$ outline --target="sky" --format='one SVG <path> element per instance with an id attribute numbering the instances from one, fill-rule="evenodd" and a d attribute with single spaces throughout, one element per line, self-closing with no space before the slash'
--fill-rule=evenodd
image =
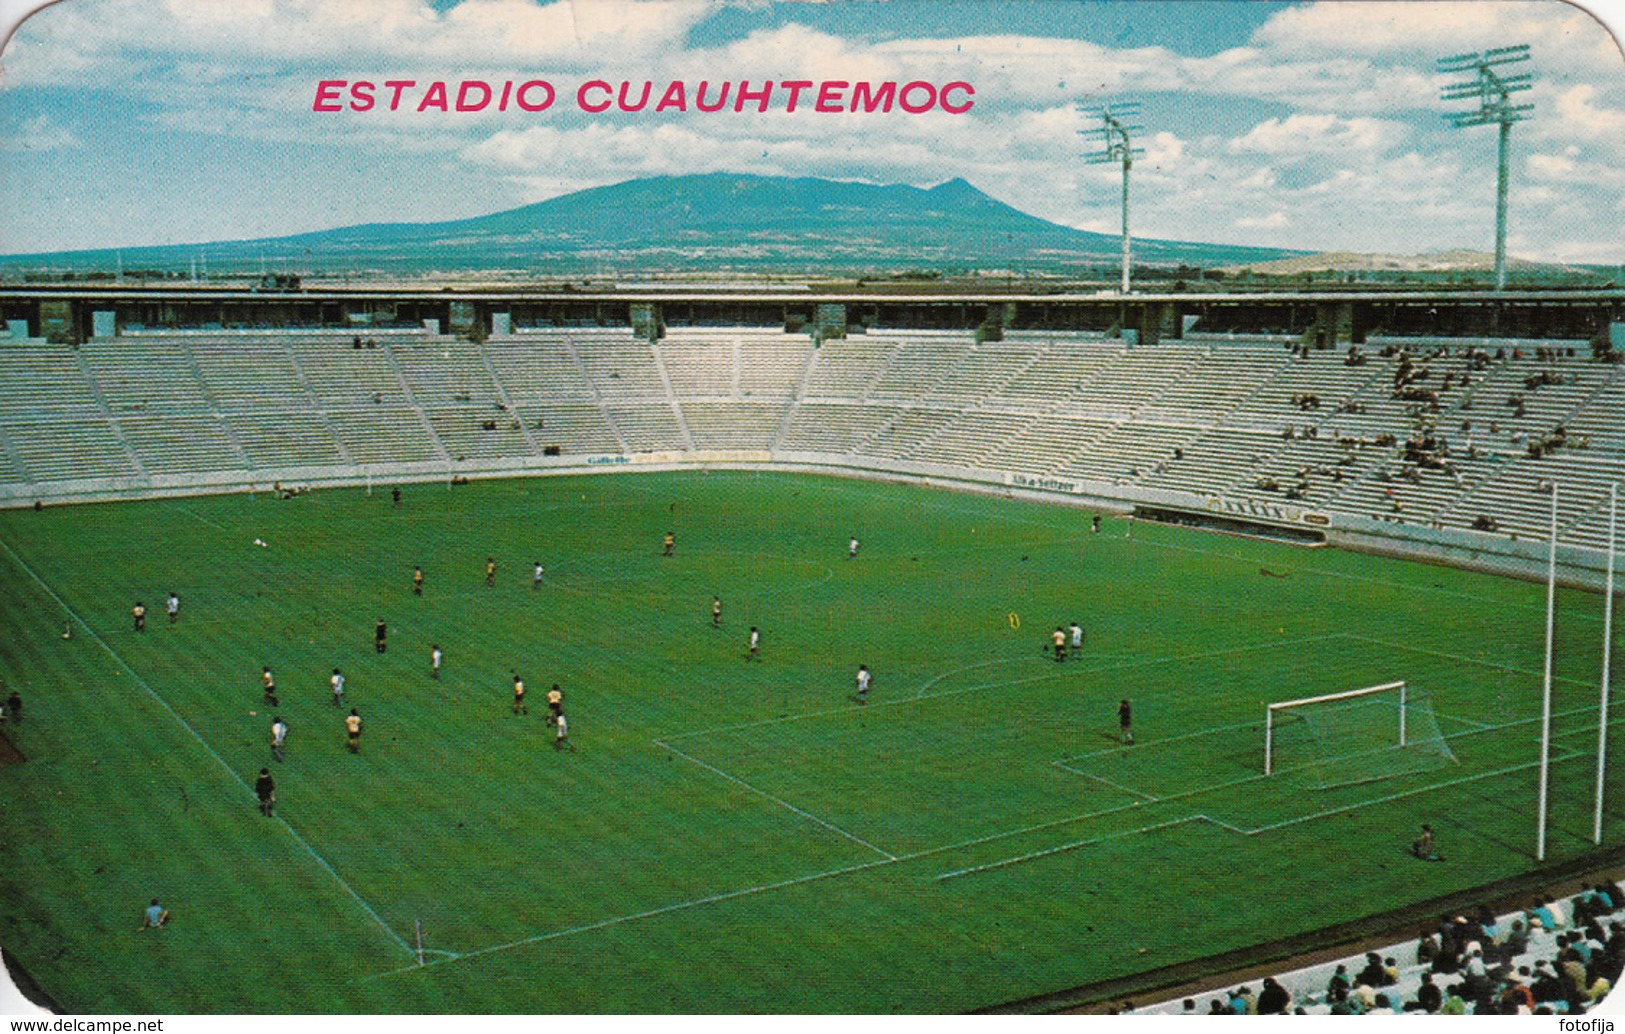
<path id="1" fill-rule="evenodd" d="M 1531 45 L 1531 118 L 1512 127 L 1510 253 L 1544 261 L 1625 264 L 1625 57 L 1608 31 L 1583 9 L 1557 0 L 1328 0 L 1310 3 L 1158 0 L 825 0 L 59 0 L 23 22 L 0 57 L 0 253 L 248 239 L 372 222 L 422 222 L 481 215 L 628 178 L 722 171 L 932 185 L 958 176 L 1019 209 L 1070 227 L 1117 233 L 1121 169 L 1086 160 L 1099 146 L 1078 132 L 1095 125 L 1078 107 L 1139 100 L 1132 202 L 1136 237 L 1405 254 L 1493 247 L 1496 128 L 1451 129 L 1442 115 L 1470 104 L 1441 102 L 1437 58 L 1519 43 Z M 656 100 L 668 85 L 773 80 L 969 83 L 976 93 L 969 112 L 814 112 L 810 93 L 792 113 L 777 95 L 769 113 L 655 110 L 583 112 L 575 90 L 589 81 L 652 83 Z M 430 81 L 520 82 L 548 80 L 558 97 L 548 110 L 417 111 Z M 413 80 L 398 111 L 313 111 L 319 82 Z M 1625 0 L 1588 0 L 1624 32 Z"/>

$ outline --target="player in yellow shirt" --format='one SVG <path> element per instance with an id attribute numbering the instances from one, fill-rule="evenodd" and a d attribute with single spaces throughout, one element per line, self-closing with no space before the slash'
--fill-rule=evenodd
<path id="1" fill-rule="evenodd" d="M 494 587 L 494 580 L 496 569 L 496 565 L 494 558 L 488 557 L 485 566 L 485 579 L 487 587 Z"/>
<path id="2" fill-rule="evenodd" d="M 424 577 L 421 566 L 414 566 L 412 580 L 414 595 L 422 596 Z"/>
<path id="3" fill-rule="evenodd" d="M 144 632 L 145 624 L 146 609 L 143 603 L 138 601 L 132 609 L 132 614 L 134 621 L 134 628 L 137 633 Z"/>
<path id="4" fill-rule="evenodd" d="M 674 556 L 674 551 L 675 537 L 673 532 L 669 531 L 665 534 L 663 541 L 663 550 L 661 555 L 664 557 L 670 557 Z"/>
<path id="5" fill-rule="evenodd" d="M 525 685 L 521 678 L 516 673 L 513 677 L 513 696 L 512 713 L 517 714 L 528 714 L 528 707 L 525 703 Z"/>
<path id="6" fill-rule="evenodd" d="M 711 607 L 712 615 L 712 624 L 714 628 L 722 628 L 722 604 L 719 597 L 714 596 Z"/>
<path id="7" fill-rule="evenodd" d="M 554 684 L 547 694 L 550 717 L 555 720 L 562 714 L 562 693 L 559 684 Z"/>
<path id="8" fill-rule="evenodd" d="M 344 720 L 347 733 L 347 745 L 350 753 L 359 753 L 360 740 L 363 724 L 357 710 L 353 708 Z"/>

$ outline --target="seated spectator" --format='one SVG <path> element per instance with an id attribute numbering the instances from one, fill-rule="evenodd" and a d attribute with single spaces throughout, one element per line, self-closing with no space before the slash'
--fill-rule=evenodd
<path id="1" fill-rule="evenodd" d="M 1326 990 L 1326 1000 L 1330 1003 L 1336 1004 L 1345 1000 L 1349 997 L 1352 985 L 1345 965 L 1340 963 L 1336 967 L 1328 982 Z"/>
<path id="2" fill-rule="evenodd" d="M 1365 956 L 1366 965 L 1355 978 L 1355 983 L 1367 985 L 1372 987 L 1385 986 L 1389 983 L 1383 967 L 1381 956 L 1375 952 L 1367 952 Z"/>
<path id="3" fill-rule="evenodd" d="M 1263 989 L 1257 999 L 1256 1010 L 1259 1015 L 1269 1015 L 1284 1014 L 1290 1011 L 1292 1003 L 1291 995 L 1272 977 L 1266 977 L 1263 982 Z"/>
<path id="4" fill-rule="evenodd" d="M 1543 960 L 1536 963 L 1528 987 L 1531 997 L 1535 1003 L 1566 1003 L 1573 990 L 1553 970 L 1548 963 Z"/>
<path id="5" fill-rule="evenodd" d="M 1461 996 L 1461 985 L 1451 985 L 1445 991 L 1438 1011 L 1438 1015 L 1464 1015 L 1467 1011 L 1466 1000 Z"/>
<path id="6" fill-rule="evenodd" d="M 1424 972 L 1417 992 L 1416 999 L 1405 1004 L 1406 1011 L 1418 1011 L 1430 1014 L 1435 1014 L 1439 1012 L 1443 999 L 1439 988 L 1433 983 L 1431 973 Z"/>
<path id="7" fill-rule="evenodd" d="M 1525 914 L 1531 928 L 1538 924 L 1543 929 L 1549 931 L 1555 930 L 1557 922 L 1550 908 L 1541 899 L 1535 899 Z"/>

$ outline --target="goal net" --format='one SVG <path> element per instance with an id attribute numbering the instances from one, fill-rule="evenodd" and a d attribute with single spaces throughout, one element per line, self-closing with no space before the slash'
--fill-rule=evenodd
<path id="1" fill-rule="evenodd" d="M 1264 774 L 1291 773 L 1311 788 L 1323 789 L 1431 770 L 1457 762 L 1439 726 L 1427 694 L 1401 681 L 1354 690 L 1268 704 L 1266 709 Z"/>

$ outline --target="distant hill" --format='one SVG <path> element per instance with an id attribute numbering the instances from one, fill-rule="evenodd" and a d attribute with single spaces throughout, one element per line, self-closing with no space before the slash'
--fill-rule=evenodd
<path id="1" fill-rule="evenodd" d="M 1307 274 L 1361 273 L 1361 279 L 1413 276 L 1435 278 L 1454 273 L 1485 274 L 1494 272 L 1493 253 L 1457 249 L 1409 256 L 1350 252 L 1325 252 L 1298 255 L 1261 262 L 1249 260 L 1226 267 L 1223 272 L 1230 274 L 1249 272 L 1256 275 L 1289 277 Z M 1536 280 L 1544 283 L 1587 282 L 1603 279 L 1602 271 L 1583 267 L 1534 262 L 1509 256 L 1507 262 L 1509 278 Z"/>
<path id="2" fill-rule="evenodd" d="M 114 268 L 186 270 L 201 257 L 212 273 L 269 269 L 329 275 L 342 271 L 376 270 L 404 274 L 481 271 L 566 274 L 593 271 L 788 271 L 1025 270 L 1076 274 L 1080 267 L 1110 264 L 1119 252 L 1120 238 L 1068 228 L 1019 211 L 957 178 L 931 188 L 719 173 L 629 180 L 483 216 L 446 222 L 367 224 L 278 238 L 0 257 L 0 265 L 109 270 Z M 1136 264 L 1213 266 L 1268 262 L 1302 254 L 1281 249 L 1137 239 L 1133 256 Z"/>

